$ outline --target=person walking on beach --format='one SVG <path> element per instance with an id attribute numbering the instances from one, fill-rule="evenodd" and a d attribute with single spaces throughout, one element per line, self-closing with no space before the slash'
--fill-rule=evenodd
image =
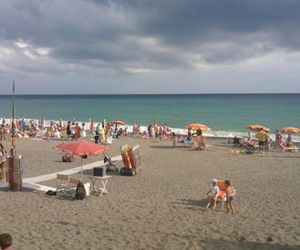
<path id="1" fill-rule="evenodd" d="M 225 180 L 226 192 L 226 202 L 227 212 L 228 214 L 231 210 L 232 213 L 235 213 L 235 209 L 233 203 L 235 192 L 231 184 L 230 180 Z"/>
<path id="2" fill-rule="evenodd" d="M 10 234 L 6 233 L 2 233 L 1 235 L 0 233 L 0 244 L 1 250 L 12 250 L 11 246 L 12 244 L 12 236 Z"/>

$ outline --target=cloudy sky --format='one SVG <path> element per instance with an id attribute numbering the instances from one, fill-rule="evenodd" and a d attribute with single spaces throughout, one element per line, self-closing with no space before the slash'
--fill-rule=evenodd
<path id="1" fill-rule="evenodd" d="M 197 93 L 300 92 L 300 1 L 292 0 L 136 0 L 0 0 L 0 94 L 10 93 L 12 81 L 16 81 L 18 93 L 29 94 L 70 93 L 74 94 L 97 93 L 101 94 L 114 93 Z"/>

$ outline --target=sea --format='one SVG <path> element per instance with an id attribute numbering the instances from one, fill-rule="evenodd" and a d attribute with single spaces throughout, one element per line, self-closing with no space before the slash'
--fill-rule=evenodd
<path id="1" fill-rule="evenodd" d="M 212 130 L 215 136 L 239 133 L 246 133 L 248 130 L 244 127 L 249 124 L 262 124 L 268 127 L 273 131 L 279 128 L 289 126 L 300 127 L 300 94 L 202 94 L 136 95 L 132 95 L 16 95 L 15 100 L 15 113 L 17 118 L 25 118 L 53 120 L 61 119 L 66 120 L 87 121 L 91 118 L 96 121 L 117 119 L 125 121 L 128 124 L 132 124 L 135 120 L 138 124 L 146 126 L 155 121 L 159 124 L 163 124 L 167 123 L 170 128 L 183 128 L 190 123 L 202 123 L 208 125 Z M 0 95 L 0 117 L 5 117 L 10 118 L 12 113 L 12 96 L 8 95 Z"/>

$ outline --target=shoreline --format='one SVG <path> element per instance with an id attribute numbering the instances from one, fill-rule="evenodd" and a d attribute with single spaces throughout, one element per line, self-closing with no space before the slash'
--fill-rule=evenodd
<path id="1" fill-rule="evenodd" d="M 238 130 L 236 131 L 216 130 L 212 130 L 210 131 L 203 131 L 203 135 L 206 137 L 211 138 L 232 138 L 236 136 L 241 138 L 247 136 L 249 132 L 253 135 L 257 134 L 255 133 L 257 132 L 249 131 L 242 131 Z M 180 136 L 183 135 L 187 135 L 187 129 L 181 128 L 177 128 L 169 127 L 173 133 L 174 132 L 176 133 L 175 134 Z M 74 120 L 74 122 L 80 124 L 85 123 L 85 129 L 86 131 L 90 131 L 90 123 L 91 122 L 87 121 Z M 61 121 L 59 120 L 51 120 L 45 119 L 44 122 L 44 127 L 49 129 L 51 122 L 53 122 L 57 124 Z M 33 121 L 38 124 L 41 119 L 29 118 L 19 118 L 15 120 L 18 120 L 23 119 L 28 122 Z M 117 127 L 122 128 L 127 128 L 128 132 L 132 132 L 133 125 L 125 124 Z M 293 134 L 292 137 L 293 138 L 293 142 L 298 143 L 300 143 L 300 136 Z M 0 121 L 5 118 L 6 124 L 11 124 L 11 118 L 1 117 Z M 147 131 L 147 126 L 145 125 L 140 125 L 141 132 L 146 131 Z M 275 133 L 269 133 L 270 136 L 273 141 L 275 141 Z M 286 134 L 282 134 L 282 137 L 285 141 L 288 135 Z M 101 123 L 101 121 L 95 122 L 94 120 L 94 129 L 98 123 Z M 66 120 L 60 120 L 62 121 L 64 125 L 66 125 L 68 121 Z"/>

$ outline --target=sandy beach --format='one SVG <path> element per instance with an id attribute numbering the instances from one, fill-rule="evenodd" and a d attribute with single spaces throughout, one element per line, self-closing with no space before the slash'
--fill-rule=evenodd
<path id="1" fill-rule="evenodd" d="M 4 189 L 0 190 L 1 232 L 9 232 L 13 237 L 13 249 L 222 249 L 300 249 L 300 202 L 297 196 L 297 190 L 300 185 L 299 171 L 300 161 L 300 153 L 264 152 L 251 155 L 236 154 L 235 149 L 228 145 L 225 139 L 207 139 L 207 143 L 211 145 L 206 151 L 198 151 L 183 147 L 173 147 L 171 141 L 147 140 L 129 137 L 123 137 L 110 144 L 109 155 L 114 156 L 120 155 L 120 146 L 124 144 L 141 145 L 142 167 L 135 177 L 113 175 L 108 184 L 108 194 L 101 197 L 91 195 L 82 201 L 62 199 L 39 192 L 25 189 L 21 192 L 11 192 Z M 72 168 L 80 165 L 79 158 L 73 163 L 61 163 L 61 153 L 53 149 L 55 143 L 44 140 L 20 139 L 17 143 L 18 153 L 23 155 L 25 163 L 24 178 L 38 176 Z M 230 179 L 237 192 L 235 202 L 237 214 L 228 214 L 218 206 L 217 212 L 206 208 L 206 193 L 209 188 L 209 183 L 212 178 L 223 179 Z M 89 157 L 83 164 L 99 161 L 102 157 Z M 41 184 L 55 187 L 55 179 Z M 9 142 L 5 142 L 6 150 L 9 146 Z"/>

